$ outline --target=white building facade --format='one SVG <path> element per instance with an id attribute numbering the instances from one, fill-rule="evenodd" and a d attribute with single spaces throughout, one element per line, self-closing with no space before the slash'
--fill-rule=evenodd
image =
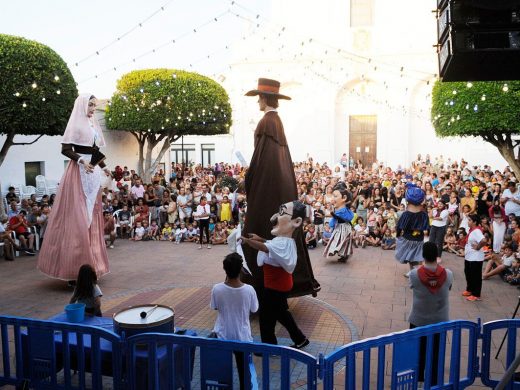
<path id="1" fill-rule="evenodd" d="M 312 157 L 317 161 L 335 164 L 344 152 L 367 164 L 376 160 L 392 167 L 406 166 L 420 154 L 459 160 L 464 157 L 471 165 L 488 164 L 501 170 L 507 165 L 496 149 L 479 138 L 437 138 L 430 120 L 431 90 L 437 74 L 436 36 L 435 1 L 402 0 L 398 3 L 385 0 L 328 0 L 321 2 L 294 0 L 272 0 L 271 16 L 252 17 L 245 27 L 246 34 L 250 31 L 249 37 L 234 48 L 234 56 L 228 72 L 217 77 L 229 94 L 233 111 L 233 125 L 229 135 L 209 136 L 187 136 L 175 143 L 164 157 L 162 167 L 168 169 L 171 161 L 184 161 L 197 163 L 238 162 L 237 151 L 248 161 L 253 153 L 253 136 L 256 125 L 262 115 L 258 110 L 257 99 L 244 96 L 245 92 L 255 88 L 258 77 L 274 78 L 282 83 L 281 92 L 292 97 L 292 101 L 281 101 L 279 109 L 294 162 Z M 61 137 L 43 137 L 36 144 L 11 148 L 0 170 L 0 180 L 3 189 L 10 184 L 29 184 L 36 172 L 58 181 L 64 171 L 65 159 L 59 152 Z M 136 168 L 138 146 L 133 136 L 125 132 L 106 131 L 108 166 L 125 165 L 132 169 Z M 18 143 L 34 137 L 16 137 Z"/>

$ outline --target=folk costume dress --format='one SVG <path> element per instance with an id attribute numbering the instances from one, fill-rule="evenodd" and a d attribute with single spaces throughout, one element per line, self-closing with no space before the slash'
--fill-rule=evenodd
<path id="1" fill-rule="evenodd" d="M 425 211 L 413 212 L 406 210 L 399 219 L 396 228 L 398 237 L 397 239 L 395 257 L 401 264 L 408 263 L 422 262 L 423 258 L 422 253 L 424 241 L 424 231 L 429 230 L 429 219 L 428 215 Z"/>
<path id="2" fill-rule="evenodd" d="M 332 230 L 332 235 L 324 251 L 323 256 L 326 257 L 338 255 L 341 258 L 346 258 L 353 253 L 352 244 L 352 227 L 351 222 L 354 216 L 352 212 L 349 208 L 343 207 L 333 213 L 333 218 L 330 220 L 329 225 Z"/>
<path id="3" fill-rule="evenodd" d="M 244 229 L 244 234 L 254 233 L 269 240 L 274 237 L 270 234 L 272 227 L 270 221 L 271 216 L 277 212 L 280 205 L 297 199 L 297 188 L 293 165 L 282 122 L 275 109 L 267 112 L 258 124 L 254 135 L 255 145 L 254 153 L 245 178 L 245 188 L 247 196 L 247 211 Z M 307 248 L 305 244 L 303 229 L 299 228 L 295 233 L 295 239 L 297 250 L 297 263 L 293 275 L 294 286 L 288 295 L 297 296 L 316 293 L 319 289 L 319 283 L 315 280 Z M 262 289 L 264 280 L 262 268 L 257 265 L 257 251 L 247 246 L 243 246 L 244 253 L 247 264 L 252 273 L 254 286 Z"/>
<path id="4" fill-rule="evenodd" d="M 109 272 L 108 259 L 104 237 L 104 221 L 102 212 L 101 193 L 100 187 L 102 178 L 102 172 L 100 166 L 104 167 L 104 163 L 97 164 L 92 173 L 87 173 L 83 164 L 77 162 L 81 158 L 89 162 L 97 147 L 105 146 L 102 131 L 96 119 L 87 117 L 90 94 L 82 94 L 76 99 L 72 113 L 66 128 L 62 142 L 62 153 L 71 159 L 60 182 L 52 210 L 49 216 L 46 232 L 37 263 L 37 268 L 45 274 L 51 277 L 64 280 L 76 280 L 79 269 L 83 264 L 90 264 L 96 272 L 98 278 Z"/>

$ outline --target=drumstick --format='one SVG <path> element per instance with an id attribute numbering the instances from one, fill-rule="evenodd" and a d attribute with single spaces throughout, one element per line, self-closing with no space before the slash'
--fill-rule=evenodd
<path id="1" fill-rule="evenodd" d="M 157 305 L 154 306 L 149 310 L 147 312 L 143 311 L 140 313 L 140 317 L 143 319 L 147 317 L 147 315 L 151 313 L 153 311 L 159 306 Z"/>

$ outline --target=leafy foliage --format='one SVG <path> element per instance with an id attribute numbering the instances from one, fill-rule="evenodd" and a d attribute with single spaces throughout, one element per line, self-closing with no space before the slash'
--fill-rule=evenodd
<path id="1" fill-rule="evenodd" d="M 73 77 L 65 62 L 55 51 L 40 43 L 22 38 L 8 35 L 0 34 L 0 134 L 10 133 L 28 135 L 61 135 L 64 131 L 77 94 L 77 88 Z"/>
<path id="2" fill-rule="evenodd" d="M 172 69 L 149 69 L 133 71 L 123 76 L 117 83 L 117 90 L 106 109 L 106 122 L 108 128 L 136 132 L 146 132 L 159 134 L 178 135 L 188 134 L 195 135 L 227 134 L 231 125 L 231 108 L 226 91 L 216 82 L 204 76 L 194 73 Z"/>
<path id="3" fill-rule="evenodd" d="M 461 82 L 438 82 L 433 86 L 431 118 L 438 136 L 487 136 L 499 133 L 511 134 L 520 133 L 520 81 L 494 82 L 475 82 L 471 83 Z"/>

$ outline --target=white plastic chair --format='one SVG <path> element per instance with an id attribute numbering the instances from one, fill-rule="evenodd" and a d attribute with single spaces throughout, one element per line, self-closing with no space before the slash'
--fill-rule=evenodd
<path id="1" fill-rule="evenodd" d="M 22 185 L 21 188 L 22 191 L 21 194 L 22 199 L 27 199 L 31 197 L 31 195 L 36 193 L 36 188 L 33 186 L 28 186 Z"/>
<path id="2" fill-rule="evenodd" d="M 35 179 L 36 183 L 36 194 L 41 193 L 44 195 L 50 195 L 48 192 L 46 181 L 45 177 L 42 175 L 37 175 Z"/>
<path id="3" fill-rule="evenodd" d="M 54 180 L 49 180 L 45 179 L 46 186 L 47 192 L 48 195 L 55 194 L 56 194 L 58 186 L 58 182 Z"/>

